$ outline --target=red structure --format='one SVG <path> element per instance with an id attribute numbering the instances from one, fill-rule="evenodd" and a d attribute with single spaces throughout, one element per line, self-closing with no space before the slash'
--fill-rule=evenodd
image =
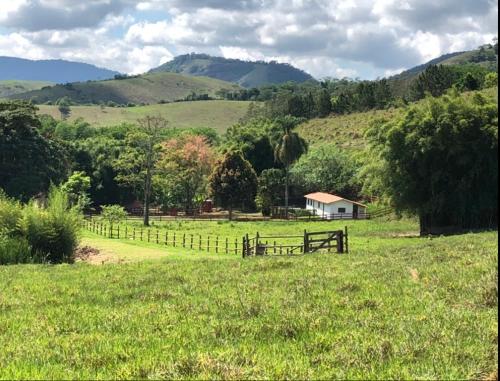
<path id="1" fill-rule="evenodd" d="M 204 201 L 203 202 L 201 206 L 201 212 L 204 213 L 211 213 L 213 210 L 213 201 L 209 199 L 208 199 Z"/>

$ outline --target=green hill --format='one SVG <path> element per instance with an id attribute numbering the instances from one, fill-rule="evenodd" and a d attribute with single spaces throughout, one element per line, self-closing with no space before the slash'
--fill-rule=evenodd
<path id="1" fill-rule="evenodd" d="M 214 129 L 221 133 L 225 132 L 227 128 L 236 123 L 245 115 L 249 106 L 250 102 L 236 101 L 217 101 L 178 102 L 174 103 L 132 107 L 111 107 L 89 106 L 71 106 L 71 115 L 69 119 L 73 120 L 81 117 L 94 126 L 107 126 L 117 124 L 124 122 L 134 122 L 139 118 L 149 115 L 162 116 L 169 122 L 169 126 L 180 128 L 203 127 L 209 127 Z M 48 114 L 59 120 L 60 116 L 57 106 L 39 105 L 39 114 Z"/>
<path id="2" fill-rule="evenodd" d="M 18 94 L 24 93 L 29 91 L 41 89 L 42 87 L 54 85 L 52 82 L 36 81 L 14 80 L 0 80 L 0 98 L 3 98 Z"/>
<path id="3" fill-rule="evenodd" d="M 151 70 L 151 72 L 172 72 L 185 74 L 195 76 L 205 76 L 235 83 L 248 88 L 255 87 L 259 87 L 266 84 L 277 84 L 291 81 L 298 82 L 302 82 L 314 79 L 309 74 L 288 64 L 284 64 L 275 62 L 265 62 L 261 61 L 253 62 L 234 59 L 228 59 L 220 57 L 214 57 L 204 54 L 187 54 L 175 58 L 171 61 Z"/>
<path id="4" fill-rule="evenodd" d="M 297 132 L 303 137 L 312 145 L 324 143 L 331 143 L 336 145 L 343 149 L 352 150 L 359 150 L 364 148 L 365 144 L 364 134 L 374 120 L 383 118 L 388 119 L 402 112 L 405 108 L 393 108 L 386 110 L 374 110 L 366 112 L 353 113 L 344 115 L 336 115 L 326 118 L 318 118 L 310 120 L 302 124 L 297 128 Z M 497 99 L 497 87 L 479 91 L 484 96 Z M 470 96 L 476 92 L 463 93 L 463 96 Z"/>
<path id="5" fill-rule="evenodd" d="M 133 103 L 138 104 L 145 104 L 174 101 L 183 99 L 193 93 L 200 95 L 205 94 L 214 97 L 219 90 L 224 89 L 234 90 L 240 88 L 237 85 L 211 78 L 201 77 L 192 77 L 174 73 L 151 73 L 148 74 L 120 79 L 97 81 L 79 82 L 59 85 L 15 95 L 9 98 L 24 99 L 30 99 L 39 104 L 54 102 L 63 97 L 67 97 L 77 104 L 96 104 L 110 102 L 121 104 Z"/>
<path id="6" fill-rule="evenodd" d="M 425 64 L 419 65 L 388 78 L 394 93 L 400 96 L 406 92 L 414 79 L 428 67 L 431 65 L 478 65 L 490 71 L 497 71 L 497 58 L 494 46 L 487 44 L 474 50 L 458 52 L 446 54 L 429 61 Z"/>

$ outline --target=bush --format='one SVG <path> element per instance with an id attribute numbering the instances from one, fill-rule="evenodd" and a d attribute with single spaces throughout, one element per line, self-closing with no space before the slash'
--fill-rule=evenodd
<path id="1" fill-rule="evenodd" d="M 23 208 L 22 215 L 19 224 L 21 235 L 26 238 L 31 248 L 32 256 L 43 256 L 48 262 L 53 263 L 73 262 L 73 254 L 78 244 L 81 221 L 81 215 L 77 207 L 70 207 L 67 194 L 58 188 L 51 188 L 47 203 L 45 210 L 33 201 Z"/>
<path id="2" fill-rule="evenodd" d="M 34 254 L 31 247 L 28 242 L 25 238 L 10 238 L 6 236 L 0 236 L 0 265 L 16 264 L 25 263 L 40 263 L 44 261 L 43 255 Z"/>
<path id="3" fill-rule="evenodd" d="M 127 218 L 127 213 L 123 207 L 119 205 L 103 205 L 102 208 L 101 217 L 108 222 L 111 226 L 116 223 L 118 223 L 122 221 Z"/>
<path id="4" fill-rule="evenodd" d="M 14 233 L 17 228 L 17 223 L 21 216 L 21 205 L 17 202 L 8 198 L 0 191 L 0 233 L 7 235 Z"/>

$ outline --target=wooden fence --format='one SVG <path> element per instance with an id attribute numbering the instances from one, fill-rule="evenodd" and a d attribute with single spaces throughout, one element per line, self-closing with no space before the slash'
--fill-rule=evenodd
<path id="1" fill-rule="evenodd" d="M 114 226 L 98 221 L 88 219 L 84 221 L 84 228 L 94 233 L 107 238 L 116 239 L 124 239 L 165 245 L 165 246 L 182 248 L 217 254 L 241 254 L 242 248 L 242 240 L 225 237 L 195 234 L 183 233 L 162 230 L 155 228 L 140 228 L 116 225 Z"/>
<path id="2" fill-rule="evenodd" d="M 247 234 L 243 239 L 243 257 L 255 255 L 295 255 L 311 253 L 322 251 L 330 253 L 333 251 L 340 254 L 349 252 L 349 244 L 347 226 L 345 230 L 314 232 L 310 232 L 304 231 L 304 235 L 281 235 L 261 236 L 258 232 L 255 237 L 250 238 Z M 295 240 L 297 242 L 289 242 Z"/>

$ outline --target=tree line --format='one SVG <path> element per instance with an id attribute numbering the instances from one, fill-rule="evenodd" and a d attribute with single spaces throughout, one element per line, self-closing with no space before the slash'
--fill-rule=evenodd
<path id="1" fill-rule="evenodd" d="M 0 186 L 7 195 L 23 201 L 44 197 L 51 185 L 61 185 L 72 204 L 87 210 L 99 210 L 102 206 L 117 204 L 125 206 L 139 200 L 145 207 L 145 223 L 148 224 L 147 208 L 151 203 L 165 210 L 181 209 L 189 213 L 197 209 L 206 198 L 212 197 L 218 205 L 232 211 L 236 209 L 269 213 L 272 205 L 289 205 L 289 200 L 302 202 L 304 193 L 322 191 L 337 194 L 350 199 L 379 198 L 399 211 L 419 215 L 423 231 L 433 231 L 433 226 L 458 226 L 470 228 L 496 225 L 498 184 L 498 115 L 496 101 L 476 92 L 464 97 L 457 88 L 439 97 L 429 97 L 404 109 L 401 115 L 388 120 L 377 120 L 367 134 L 368 147 L 363 151 L 353 155 L 328 142 L 310 147 L 295 128 L 306 119 L 292 114 L 275 117 L 258 116 L 234 125 L 221 137 L 213 129 L 177 129 L 161 118 L 147 117 L 134 124 L 123 124 L 102 128 L 94 128 L 82 119 L 71 122 L 37 114 L 35 105 L 21 101 L 0 102 Z"/>

